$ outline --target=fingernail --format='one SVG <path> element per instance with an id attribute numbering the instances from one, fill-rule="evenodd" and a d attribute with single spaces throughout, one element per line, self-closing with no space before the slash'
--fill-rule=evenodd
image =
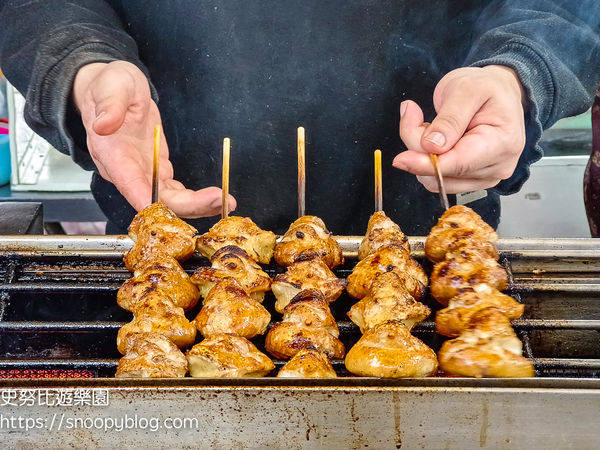
<path id="1" fill-rule="evenodd" d="M 407 107 L 408 106 L 406 102 L 402 102 L 400 106 L 400 117 L 402 118 L 406 111 Z"/>
<path id="2" fill-rule="evenodd" d="M 443 147 L 446 142 L 446 138 L 445 137 L 442 133 L 438 132 L 432 132 L 430 133 L 424 137 L 425 139 L 440 147 Z"/>

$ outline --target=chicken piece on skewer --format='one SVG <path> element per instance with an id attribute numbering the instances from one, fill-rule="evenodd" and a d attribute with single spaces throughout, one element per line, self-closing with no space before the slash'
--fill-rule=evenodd
<path id="1" fill-rule="evenodd" d="M 333 368 L 328 357 L 322 353 L 311 348 L 301 350 L 286 363 L 278 372 L 277 377 L 284 378 L 336 378 L 337 374 Z"/>
<path id="2" fill-rule="evenodd" d="M 251 219 L 237 216 L 231 216 L 222 219 L 218 222 L 206 233 L 197 238 L 196 247 L 197 251 L 207 258 L 212 258 L 216 251 L 226 246 L 234 245 L 243 249 L 251 258 L 260 263 L 265 264 L 269 263 L 273 255 L 273 251 L 275 246 L 276 236 L 273 232 L 263 230 L 256 225 Z"/>
<path id="3" fill-rule="evenodd" d="M 534 371 L 532 363 L 522 356 L 522 344 L 514 332 L 509 320 L 503 312 L 495 308 L 486 308 L 472 315 L 470 323 L 458 338 L 444 342 L 438 354 L 441 368 L 447 375 L 475 377 L 534 377 Z"/>
<path id="4" fill-rule="evenodd" d="M 283 313 L 285 307 L 290 303 L 291 299 L 304 290 L 314 289 L 318 290 L 322 293 L 325 300 L 330 303 L 338 299 L 347 284 L 346 280 L 337 278 L 325 263 L 319 258 L 314 258 L 309 260 L 298 262 L 288 266 L 285 273 L 277 275 L 273 281 L 271 288 L 276 298 L 275 308 L 278 312 Z"/>
<path id="5" fill-rule="evenodd" d="M 170 299 L 160 293 L 154 292 L 144 295 L 133 311 L 134 317 L 133 321 L 123 326 L 119 331 L 117 337 L 117 342 L 118 350 L 125 355 L 128 335 L 138 333 L 155 333 L 163 335 L 170 339 L 174 344 L 181 348 L 189 346 L 194 343 L 196 335 L 196 328 L 188 320 L 185 316 L 182 308 L 176 307 Z"/>
<path id="6" fill-rule="evenodd" d="M 218 334 L 228 333 L 250 338 L 265 332 L 270 321 L 270 313 L 258 302 L 252 299 L 234 278 L 224 278 L 211 290 L 205 299 L 201 310 L 193 322 L 202 335 L 206 337 Z"/>
<path id="7" fill-rule="evenodd" d="M 431 275 L 431 295 L 443 305 L 447 306 L 450 299 L 465 290 L 469 289 L 478 284 L 486 284 L 499 290 L 505 289 L 508 281 L 507 273 L 496 260 L 480 253 L 478 249 L 462 248 L 460 254 L 449 254 L 447 259 L 435 265 Z"/>
<path id="8" fill-rule="evenodd" d="M 417 338 L 411 335 L 410 331 L 399 321 L 390 321 L 378 325 L 366 331 L 356 344 L 351 348 L 346 357 L 345 362 L 346 368 L 352 373 L 359 376 L 393 378 L 416 377 L 426 377 L 436 374 L 438 364 L 435 352 Z"/>
<path id="9" fill-rule="evenodd" d="M 211 258 L 212 268 L 200 268 L 195 271 L 190 280 L 197 285 L 200 290 L 201 295 L 205 298 L 213 287 L 224 278 L 234 278 L 249 294 L 255 301 L 262 302 L 264 298 L 265 292 L 271 288 L 271 279 L 253 259 L 242 249 L 233 245 L 220 248 Z"/>
<path id="10" fill-rule="evenodd" d="M 439 262 L 445 260 L 447 252 L 457 252 L 464 246 L 478 248 L 482 254 L 486 254 L 494 259 L 498 259 L 498 254 L 494 244 L 497 240 L 497 234 L 480 216 L 467 206 L 457 205 L 447 210 L 440 218 L 427 237 L 425 245 L 425 255 L 433 262 Z"/>
<path id="11" fill-rule="evenodd" d="M 119 361 L 115 377 L 134 378 L 144 377 L 155 378 L 169 378 L 184 377 L 188 370 L 188 361 L 184 355 L 171 340 L 159 333 L 134 333 L 127 336 L 125 348 L 126 354 Z"/>
<path id="12" fill-rule="evenodd" d="M 371 217 L 369 221 L 366 234 L 361 243 L 358 252 L 358 257 L 360 261 L 384 246 L 396 246 L 405 248 L 408 251 L 410 251 L 410 246 L 407 238 L 398 225 L 394 222 L 382 211 L 377 211 Z"/>
<path id="13" fill-rule="evenodd" d="M 436 328 L 438 333 L 450 337 L 455 337 L 460 335 L 468 326 L 473 315 L 479 311 L 486 308 L 492 307 L 496 308 L 506 315 L 508 319 L 517 319 L 524 313 L 524 306 L 512 298 L 485 284 L 474 285 L 472 290 L 466 291 L 450 299 L 448 307 L 437 312 L 436 319 Z"/>
<path id="14" fill-rule="evenodd" d="M 394 272 L 387 272 L 381 274 L 374 280 L 369 294 L 352 306 L 347 315 L 360 328 L 363 333 L 377 325 L 392 320 L 399 321 L 410 330 L 416 323 L 420 322 L 429 316 L 431 311 L 428 307 L 417 301 L 406 291 L 404 283 L 398 274 Z"/>
<path id="15" fill-rule="evenodd" d="M 242 337 L 230 334 L 218 334 L 205 339 L 187 352 L 186 356 L 189 362 L 190 375 L 193 377 L 206 378 L 263 377 L 276 368 L 272 361 L 249 341 Z"/>
<path id="16" fill-rule="evenodd" d="M 346 352 L 342 343 L 338 338 L 339 330 L 326 302 L 320 292 L 316 290 L 307 290 L 298 294 L 284 310 L 282 321 L 273 325 L 266 336 L 265 345 L 266 350 L 274 356 L 281 358 L 291 358 L 302 349 L 312 347 L 324 353 L 331 358 L 342 358 Z"/>
<path id="17" fill-rule="evenodd" d="M 150 291 L 158 291 L 170 297 L 175 305 L 187 310 L 195 306 L 200 296 L 199 291 L 186 273 L 175 259 L 170 257 L 165 257 L 157 260 L 144 261 L 137 265 L 133 277 L 124 282 L 117 294 L 117 304 L 128 311 L 133 311 L 141 298 Z"/>
<path id="18" fill-rule="evenodd" d="M 179 218 L 169 209 L 160 202 L 156 202 L 140 211 L 134 218 L 129 228 L 129 236 L 134 242 L 134 246 L 124 255 L 124 263 L 128 270 L 133 271 L 138 263 L 143 260 L 158 259 L 168 256 L 180 260 L 190 257 L 194 252 L 197 233 L 196 229 Z"/>
<path id="19" fill-rule="evenodd" d="M 341 264 L 343 264 L 344 260 L 340 246 L 327 229 L 323 221 L 319 218 L 315 216 L 302 216 L 290 225 L 288 230 L 277 245 L 275 249 L 274 257 L 277 263 L 283 266 L 288 266 L 296 262 L 315 258 L 321 258 L 329 268 L 333 268 Z"/>
<path id="20" fill-rule="evenodd" d="M 418 262 L 411 258 L 409 253 L 405 248 L 394 246 L 381 247 L 381 248 L 358 263 L 347 279 L 348 283 L 347 292 L 353 297 L 360 299 L 366 296 L 370 291 L 373 280 L 381 274 L 388 272 L 394 272 L 398 274 L 404 282 L 407 292 L 417 300 L 421 298 L 428 283 L 428 278 Z"/>

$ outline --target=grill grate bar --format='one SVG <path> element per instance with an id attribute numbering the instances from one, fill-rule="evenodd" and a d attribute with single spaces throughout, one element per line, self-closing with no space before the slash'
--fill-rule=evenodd
<path id="1" fill-rule="evenodd" d="M 81 321 L 59 322 L 25 321 L 0 321 L 0 331 L 9 332 L 67 332 L 71 331 L 88 332 L 100 332 L 112 330 L 117 330 L 123 326 L 127 322 L 113 321 Z M 556 319 L 518 319 L 511 322 L 513 327 L 518 330 L 528 331 L 535 330 L 600 330 L 600 320 L 586 320 L 574 319 L 570 320 Z M 425 321 L 412 328 L 416 332 L 435 332 L 435 323 L 432 321 Z M 358 331 L 358 327 L 353 323 L 349 321 L 337 321 L 340 332 L 353 332 Z"/>

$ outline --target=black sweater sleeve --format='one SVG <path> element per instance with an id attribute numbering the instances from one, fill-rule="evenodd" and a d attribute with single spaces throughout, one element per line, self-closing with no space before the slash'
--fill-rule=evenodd
<path id="1" fill-rule="evenodd" d="M 0 0 L 0 64 L 8 80 L 26 97 L 25 120 L 32 129 L 46 139 L 61 152 L 71 155 L 75 162 L 88 170 L 93 170 L 95 166 L 85 147 L 85 132 L 78 115 L 71 106 L 71 92 L 74 79 L 78 69 L 89 63 L 122 60 L 134 63 L 147 75 L 147 70 L 139 59 L 136 43 L 125 31 L 118 16 L 105 0 L 79 0 L 75 1 L 57 0 L 32 1 L 28 0 Z"/>
<path id="2" fill-rule="evenodd" d="M 527 143 L 513 176 L 501 182 L 495 189 L 505 195 L 517 192 L 529 176 L 529 165 L 542 157 L 542 150 L 538 144 L 542 132 L 561 118 L 584 112 L 591 106 L 594 91 L 600 79 L 600 0 L 562 0 L 558 1 L 536 0 L 494 1 L 480 16 L 473 46 L 467 58 L 466 65 L 481 66 L 495 64 L 508 66 L 515 70 L 524 86 L 528 102 L 525 115 Z"/>

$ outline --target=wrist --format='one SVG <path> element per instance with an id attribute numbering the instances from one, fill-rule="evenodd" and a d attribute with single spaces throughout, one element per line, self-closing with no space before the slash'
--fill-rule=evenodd
<path id="1" fill-rule="evenodd" d="M 506 87 L 508 92 L 511 92 L 520 99 L 520 103 L 524 108 L 526 105 L 526 97 L 524 88 L 516 72 L 511 67 L 500 65 L 488 65 L 481 68 L 492 74 Z"/>
<path id="2" fill-rule="evenodd" d="M 78 111 L 81 107 L 85 93 L 87 92 L 90 84 L 109 63 L 90 63 L 80 68 L 75 77 L 72 90 L 73 101 Z"/>

